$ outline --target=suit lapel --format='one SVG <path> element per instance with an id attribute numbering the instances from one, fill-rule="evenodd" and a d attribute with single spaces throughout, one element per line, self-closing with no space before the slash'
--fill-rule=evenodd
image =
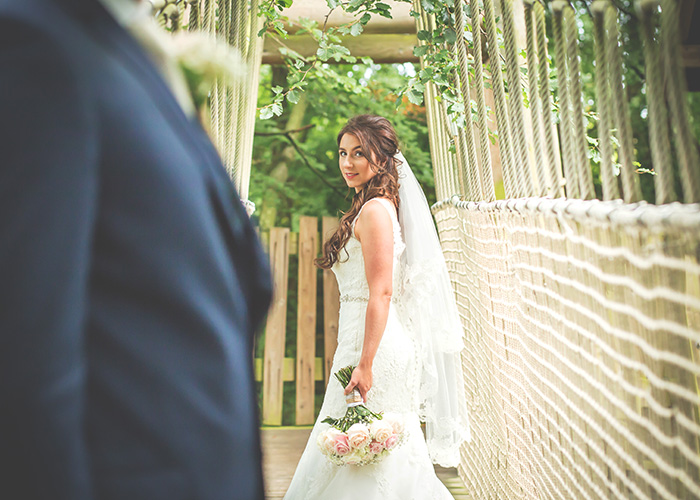
<path id="1" fill-rule="evenodd" d="M 181 108 L 164 79 L 149 58 L 140 44 L 126 31 L 99 5 L 101 13 L 92 20 L 90 32 L 95 37 L 108 45 L 112 52 L 140 78 L 157 106 L 185 143 L 189 143 L 201 159 L 207 166 L 215 181 L 216 193 L 222 209 L 226 214 L 231 224 L 235 226 L 240 224 L 241 211 L 246 218 L 247 216 L 242 206 L 237 210 L 241 204 L 237 194 L 222 164 L 218 153 L 196 119 L 188 117 Z"/>
<path id="2" fill-rule="evenodd" d="M 237 268 L 243 292 L 249 299 L 248 305 L 255 324 L 259 319 L 255 315 L 263 314 L 271 292 L 267 262 L 238 194 L 224 168 L 218 153 L 199 123 L 185 114 L 166 83 L 139 43 L 112 18 L 97 0 L 56 0 L 72 10 L 75 17 L 82 21 L 88 33 L 117 57 L 141 80 L 154 102 L 185 143 L 189 145 L 205 165 L 204 170 L 208 171 L 212 188 L 209 192 L 217 212 L 223 218 L 221 222 L 234 262 L 248 263 Z"/>

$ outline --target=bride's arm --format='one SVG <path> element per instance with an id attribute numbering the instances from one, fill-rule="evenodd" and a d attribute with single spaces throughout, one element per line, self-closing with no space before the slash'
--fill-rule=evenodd
<path id="1" fill-rule="evenodd" d="M 367 280 L 369 287 L 369 298 L 367 307 L 363 347 L 359 364 L 354 371 L 350 382 L 345 390 L 345 394 L 349 394 L 356 386 L 365 402 L 368 390 L 372 387 L 372 365 L 386 326 L 392 294 L 393 238 L 392 221 L 386 209 L 379 202 L 366 204 L 356 224 L 355 229 L 356 238 L 361 242 Z"/>

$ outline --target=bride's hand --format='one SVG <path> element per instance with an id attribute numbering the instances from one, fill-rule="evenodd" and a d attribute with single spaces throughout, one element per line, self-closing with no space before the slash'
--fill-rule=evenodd
<path id="1" fill-rule="evenodd" d="M 367 402 L 367 394 L 372 385 L 372 372 L 371 368 L 365 368 L 361 366 L 357 366 L 353 371 L 350 382 L 346 387 L 344 392 L 346 396 L 351 393 L 354 388 L 358 389 L 364 402 Z"/>

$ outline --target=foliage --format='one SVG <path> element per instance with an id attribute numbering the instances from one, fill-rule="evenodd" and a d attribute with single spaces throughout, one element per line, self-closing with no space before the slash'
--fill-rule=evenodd
<path id="1" fill-rule="evenodd" d="M 342 79 L 342 75 L 326 63 L 330 61 L 354 64 L 357 60 L 342 43 L 342 36 L 359 36 L 373 13 L 384 17 L 391 18 L 389 5 L 377 0 L 352 0 L 345 2 L 338 0 L 326 0 L 329 10 L 325 17 L 326 21 L 321 28 L 316 22 L 306 19 L 298 20 L 300 29 L 296 34 L 307 34 L 319 45 L 316 53 L 310 57 L 305 57 L 284 45 L 283 39 L 288 38 L 288 34 L 284 27 L 280 11 L 291 4 L 291 0 L 271 0 L 262 4 L 259 14 L 265 17 L 264 26 L 259 35 L 267 32 L 269 36 L 277 37 L 278 43 L 282 46 L 279 50 L 283 57 L 288 70 L 285 90 L 282 86 L 275 87 L 273 101 L 260 108 L 260 118 L 264 120 L 282 114 L 285 99 L 291 103 L 297 103 L 303 90 L 308 86 L 311 80 L 322 78 L 335 78 Z M 328 16 L 338 8 L 354 15 L 353 21 L 336 27 L 327 27 Z"/>

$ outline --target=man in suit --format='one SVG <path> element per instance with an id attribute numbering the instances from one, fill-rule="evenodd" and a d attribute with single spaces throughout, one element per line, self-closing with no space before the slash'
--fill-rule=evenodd
<path id="1" fill-rule="evenodd" d="M 0 458 L 0 499 L 244 500 L 262 498 L 259 440 L 252 366 L 252 338 L 270 302 L 271 288 L 267 264 L 245 211 L 202 127 L 184 113 L 143 50 L 98 0 L 0 0 Z"/>

